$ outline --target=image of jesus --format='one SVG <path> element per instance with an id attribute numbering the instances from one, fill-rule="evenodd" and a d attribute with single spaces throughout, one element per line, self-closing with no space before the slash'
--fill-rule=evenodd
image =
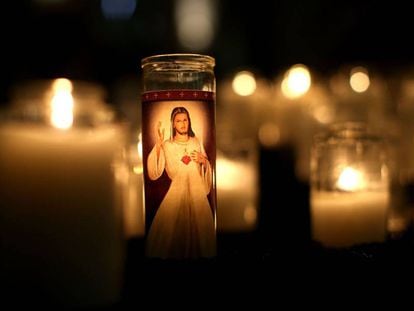
<path id="1" fill-rule="evenodd" d="M 216 250 L 215 223 L 212 211 L 207 197 L 212 187 L 212 169 L 208 158 L 203 146 L 193 131 L 189 111 L 184 107 L 175 107 L 172 111 L 170 116 L 171 126 L 171 136 L 165 140 L 165 129 L 161 129 L 162 123 L 158 122 L 157 129 L 156 142 L 149 154 L 147 160 L 147 170 L 150 180 L 157 180 L 165 170 L 171 182 L 170 186 L 155 215 L 149 231 L 146 247 L 146 253 L 149 257 L 172 258 L 190 258 L 215 256 Z"/>

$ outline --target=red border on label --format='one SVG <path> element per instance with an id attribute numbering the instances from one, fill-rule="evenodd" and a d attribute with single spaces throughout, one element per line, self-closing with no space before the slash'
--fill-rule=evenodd
<path id="1" fill-rule="evenodd" d="M 142 94 L 142 102 L 162 101 L 175 100 L 193 100 L 210 101 L 215 99 L 215 94 L 214 92 L 195 90 L 166 90 L 164 91 L 152 91 L 146 92 Z"/>

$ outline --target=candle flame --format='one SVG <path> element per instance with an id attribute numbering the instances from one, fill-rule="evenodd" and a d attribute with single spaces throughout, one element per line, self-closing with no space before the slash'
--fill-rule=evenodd
<path id="1" fill-rule="evenodd" d="M 247 71 L 242 71 L 238 73 L 237 73 L 233 80 L 232 85 L 233 91 L 237 94 L 241 96 L 248 96 L 252 95 L 255 91 L 257 86 L 256 84 L 256 80 L 254 76 L 251 72 Z"/>
<path id="2" fill-rule="evenodd" d="M 342 170 L 342 171 L 339 177 L 336 185 L 340 190 L 349 191 L 355 191 L 364 188 L 365 184 L 364 178 L 362 173 L 358 170 L 351 167 L 347 167 Z"/>
<path id="3" fill-rule="evenodd" d="M 368 73 L 365 68 L 361 67 L 357 67 L 352 70 L 349 82 L 351 87 L 354 91 L 358 93 L 362 93 L 366 91 L 369 88 L 370 84 L 370 79 Z"/>
<path id="4" fill-rule="evenodd" d="M 67 129 L 71 127 L 73 123 L 73 114 L 74 102 L 72 94 L 72 84 L 69 80 L 65 79 L 56 79 L 52 86 L 53 96 L 51 100 L 51 124 L 55 127 L 59 129 Z"/>
<path id="5" fill-rule="evenodd" d="M 143 158 L 142 153 L 142 135 L 140 132 L 138 136 L 138 141 L 136 146 L 137 150 L 138 160 L 138 164 L 135 164 L 133 167 L 133 172 L 136 174 L 141 174 L 143 173 L 142 158 Z"/>
<path id="6" fill-rule="evenodd" d="M 310 88 L 311 84 L 311 77 L 309 69 L 305 66 L 301 64 L 297 64 L 290 68 L 286 73 L 281 85 L 282 92 L 286 97 L 291 99 L 298 98 L 302 96 L 307 93 Z"/>
<path id="7" fill-rule="evenodd" d="M 138 138 L 137 148 L 138 154 L 140 159 L 142 160 L 143 157 L 142 152 L 143 154 L 142 150 L 143 146 L 142 148 L 142 133 L 139 133 Z"/>
<path id="8" fill-rule="evenodd" d="M 133 169 L 134 174 L 138 175 L 143 173 L 143 166 L 141 165 L 135 165 L 134 164 Z"/>
<path id="9" fill-rule="evenodd" d="M 65 78 L 57 78 L 59 79 L 55 79 L 52 85 L 52 89 L 54 92 L 61 91 L 66 91 L 71 93 L 73 89 L 73 86 L 71 81 Z"/>

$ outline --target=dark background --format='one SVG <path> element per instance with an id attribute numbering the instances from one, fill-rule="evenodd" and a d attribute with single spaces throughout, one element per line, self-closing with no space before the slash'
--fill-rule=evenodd
<path id="1" fill-rule="evenodd" d="M 366 64 L 386 73 L 393 72 L 412 65 L 414 57 L 414 47 L 411 40 L 414 27 L 409 2 L 399 0 L 390 2 L 368 1 L 340 1 L 258 0 L 246 3 L 234 0 L 216 1 L 217 13 L 217 25 L 215 39 L 210 47 L 201 51 L 191 51 L 180 46 L 177 39 L 174 17 L 174 0 L 137 0 L 133 16 L 126 20 L 106 19 L 101 12 L 101 1 L 95 0 L 84 1 L 76 0 L 23 0 L 19 1 L 5 1 L 0 8 L 1 67 L 0 88 L 0 103 L 8 102 L 10 87 L 23 80 L 61 77 L 90 80 L 103 84 L 109 92 L 110 100 L 113 86 L 125 77 L 140 77 L 140 59 L 151 54 L 178 52 L 199 52 L 214 56 L 217 61 L 216 74 L 219 82 L 239 68 L 249 68 L 267 77 L 271 78 L 294 63 L 302 62 L 321 74 L 329 74 L 337 70 L 341 65 L 351 63 Z"/>

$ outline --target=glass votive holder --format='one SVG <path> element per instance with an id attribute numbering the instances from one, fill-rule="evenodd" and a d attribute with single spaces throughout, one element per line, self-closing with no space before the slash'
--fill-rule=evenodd
<path id="1" fill-rule="evenodd" d="M 215 257 L 217 252 L 216 241 L 216 207 L 215 160 L 216 156 L 215 103 L 215 88 L 216 84 L 214 72 L 215 58 L 206 55 L 194 54 L 164 54 L 145 57 L 141 62 L 143 77 L 142 110 L 142 146 L 143 156 L 146 230 L 145 243 L 145 253 L 148 258 L 191 260 L 204 259 Z"/>
<path id="2" fill-rule="evenodd" d="M 389 161 L 385 139 L 371 132 L 364 123 L 344 123 L 332 126 L 326 133 L 315 135 L 311 155 L 311 193 L 310 198 L 312 239 L 327 247 L 341 248 L 370 243 L 380 243 L 385 241 L 387 236 L 387 217 L 391 198 L 390 189 L 390 176 Z"/>
<path id="3" fill-rule="evenodd" d="M 97 84 L 65 79 L 31 81 L 24 85 L 17 86 L 9 108 L 2 116 L 0 124 L 0 192 L 1 202 L 0 217 L 1 221 L 0 230 L 1 241 L 0 250 L 2 260 L 1 274 L 10 292 L 10 297 L 33 297 L 33 303 L 48 304 L 67 307 L 82 307 L 110 305 L 119 300 L 123 283 L 124 243 L 122 232 L 122 214 L 116 175 L 116 169 L 123 160 L 128 133 L 126 124 L 117 118 L 116 111 L 104 102 L 102 89 Z"/>

